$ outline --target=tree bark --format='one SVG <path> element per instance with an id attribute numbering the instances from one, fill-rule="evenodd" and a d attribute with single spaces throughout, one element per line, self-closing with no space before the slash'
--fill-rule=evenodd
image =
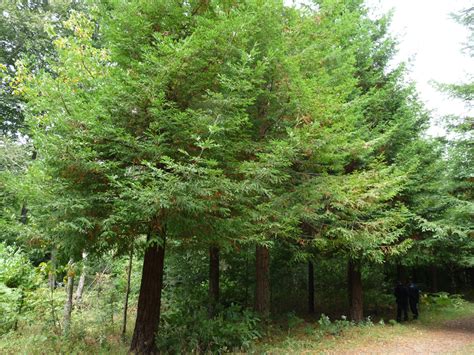
<path id="1" fill-rule="evenodd" d="M 125 337 L 127 324 L 128 304 L 130 291 L 131 279 L 131 274 L 133 263 L 133 253 L 134 249 L 132 244 L 132 246 L 130 252 L 128 269 L 127 270 L 127 283 L 125 295 L 123 314 L 122 336 L 123 337 Z"/>
<path id="2" fill-rule="evenodd" d="M 20 316 L 21 316 L 24 303 L 25 294 L 23 288 L 21 287 L 19 288 L 20 294 L 20 299 L 17 313 L 17 317 L 15 317 L 15 320 L 13 328 L 14 331 L 17 331 L 18 327 L 18 323 Z"/>
<path id="3" fill-rule="evenodd" d="M 397 277 L 397 281 L 399 281 L 403 283 L 403 284 L 407 283 L 406 270 L 404 266 L 398 263 L 397 263 L 396 267 Z"/>
<path id="4" fill-rule="evenodd" d="M 82 252 L 83 265 L 82 268 L 81 273 L 76 291 L 75 299 L 77 304 L 80 304 L 82 301 L 83 293 L 85 284 L 86 272 L 86 265 L 87 255 L 89 255 L 85 252 Z"/>
<path id="5" fill-rule="evenodd" d="M 72 258 L 68 264 L 67 276 L 66 295 L 66 302 L 64 307 L 63 320 L 63 335 L 67 335 L 69 331 L 71 322 L 71 316 L 73 304 L 73 298 L 74 278 L 73 263 Z"/>
<path id="6" fill-rule="evenodd" d="M 437 269 L 435 265 L 431 265 L 430 268 L 431 287 L 431 292 L 435 292 L 434 293 L 438 292 L 438 278 Z"/>
<path id="7" fill-rule="evenodd" d="M 264 317 L 268 317 L 270 313 L 270 284 L 269 269 L 270 263 L 269 250 L 267 247 L 258 245 L 256 248 L 256 280 L 255 303 L 255 311 L 259 313 Z"/>
<path id="8" fill-rule="evenodd" d="M 209 250 L 209 303 L 210 301 L 209 308 L 209 316 L 212 317 L 215 315 L 217 306 L 219 301 L 219 248 L 215 246 L 211 246 Z"/>
<path id="9" fill-rule="evenodd" d="M 449 271 L 450 285 L 451 293 L 458 293 L 457 283 L 456 279 L 456 275 L 460 272 L 452 266 L 449 267 Z"/>
<path id="10" fill-rule="evenodd" d="M 27 218 L 28 210 L 26 206 L 26 203 L 23 203 L 21 210 L 21 214 L 20 221 L 22 224 L 27 224 Z"/>
<path id="11" fill-rule="evenodd" d="M 360 262 L 349 258 L 348 267 L 348 291 L 349 295 L 350 317 L 352 321 L 359 322 L 363 320 L 363 292 L 360 267 Z"/>
<path id="12" fill-rule="evenodd" d="M 55 308 L 54 297 L 54 293 L 56 285 L 56 250 L 54 247 L 51 252 L 51 256 L 50 269 L 48 275 L 48 285 L 50 289 L 50 296 L 51 314 L 51 318 L 55 327 L 57 326 L 56 307 Z"/>
<path id="13" fill-rule="evenodd" d="M 308 261 L 308 311 L 311 315 L 315 313 L 315 300 L 314 273 L 314 269 L 313 262 L 312 261 Z"/>
<path id="14" fill-rule="evenodd" d="M 165 237 L 163 232 L 161 243 L 154 243 L 149 245 L 145 251 L 140 292 L 138 302 L 136 321 L 134 332 L 130 348 L 130 353 L 143 354 L 153 354 L 157 352 L 155 342 L 155 338 L 159 323 L 160 317 L 161 297 L 163 282 L 165 247 Z"/>
<path id="15" fill-rule="evenodd" d="M 53 292 L 56 286 L 56 250 L 54 247 L 51 251 L 51 258 L 50 262 L 51 266 L 50 270 L 48 274 L 48 284 L 50 288 L 51 292 Z"/>

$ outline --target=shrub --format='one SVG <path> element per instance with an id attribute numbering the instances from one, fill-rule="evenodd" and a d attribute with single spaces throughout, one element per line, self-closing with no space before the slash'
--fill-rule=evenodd
<path id="1" fill-rule="evenodd" d="M 252 342 L 259 338 L 260 334 L 257 329 L 258 319 L 252 312 L 235 305 L 233 305 L 221 311 L 213 318 L 208 318 L 208 312 L 206 308 L 198 305 L 188 304 L 183 304 L 175 308 L 169 310 L 163 314 L 161 321 L 159 334 L 157 338 L 157 346 L 160 351 L 166 353 L 182 353 L 197 352 L 201 353 L 245 350 L 250 346 Z"/>
<path id="2" fill-rule="evenodd" d="M 297 316 L 296 316 L 295 312 L 289 312 L 287 315 L 288 333 L 289 335 L 291 331 L 292 330 L 297 327 L 303 323 L 305 321 Z"/>
<path id="3" fill-rule="evenodd" d="M 318 321 L 319 327 L 316 333 L 319 338 L 325 335 L 329 335 L 338 336 L 342 334 L 344 330 L 350 327 L 356 325 L 352 322 L 347 320 L 345 316 L 342 316 L 340 320 L 336 320 L 333 322 L 331 322 L 330 318 L 323 313 Z"/>
<path id="4" fill-rule="evenodd" d="M 465 303 L 465 301 L 460 294 L 450 294 L 446 292 L 437 292 L 439 293 L 426 294 L 421 297 L 421 302 L 429 307 L 436 308 L 454 307 L 457 308 L 462 307 Z"/>
<path id="5" fill-rule="evenodd" d="M 0 333 L 6 332 L 15 327 L 18 321 L 23 319 L 28 315 L 28 311 L 31 306 L 27 300 L 30 291 L 38 285 L 38 276 L 30 262 L 24 253 L 19 249 L 0 243 L 0 312 L 1 316 L 0 325 Z"/>

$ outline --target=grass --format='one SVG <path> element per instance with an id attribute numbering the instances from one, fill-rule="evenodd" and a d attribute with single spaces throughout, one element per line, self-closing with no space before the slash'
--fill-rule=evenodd
<path id="1" fill-rule="evenodd" d="M 468 345 L 467 346 L 457 350 L 451 354 L 460 355 L 470 355 L 474 354 L 474 343 Z"/>
<path id="2" fill-rule="evenodd" d="M 474 303 L 460 301 L 441 306 L 434 304 L 424 304 L 421 308 L 419 320 L 399 324 L 393 321 L 373 323 L 367 322 L 346 327 L 336 334 L 325 332 L 321 337 L 321 325 L 315 322 L 304 321 L 289 333 L 280 328 L 271 328 L 265 337 L 259 343 L 255 345 L 251 352 L 256 354 L 267 353 L 271 354 L 312 353 L 327 353 L 351 350 L 358 348 L 363 348 L 371 344 L 389 342 L 398 338 L 405 338 L 429 329 L 433 329 L 450 320 L 474 315 Z M 474 354 L 474 343 L 459 351 L 455 354 Z"/>
<path id="3" fill-rule="evenodd" d="M 383 323 L 367 321 L 359 325 L 355 325 L 345 320 L 328 322 L 325 318 L 321 321 L 305 321 L 291 314 L 288 320 L 289 327 L 276 323 L 271 324 L 266 328 L 265 335 L 260 341 L 252 346 L 249 352 L 257 354 L 266 353 L 274 354 L 303 353 L 321 353 L 336 352 L 364 347 L 374 343 L 389 342 L 400 337 L 406 337 L 428 329 L 433 329 L 449 320 L 474 315 L 474 303 L 459 301 L 455 301 L 444 304 L 426 303 L 421 307 L 420 320 L 400 324 L 387 320 Z M 103 317 L 89 310 L 75 311 L 73 322 L 70 335 L 66 338 L 60 335 L 45 324 L 39 321 L 22 324 L 19 330 L 0 336 L 0 354 L 127 354 L 133 326 L 133 314 L 131 314 L 127 335 L 124 341 L 120 337 L 120 321 L 118 313 L 114 323 L 105 321 Z M 456 351 L 455 354 L 474 354 L 474 343 Z"/>
<path id="4" fill-rule="evenodd" d="M 94 304 L 95 299 L 86 297 L 82 308 L 73 310 L 71 329 L 68 336 L 62 336 L 59 327 L 53 325 L 49 308 L 40 309 L 44 312 L 36 312 L 25 315 L 23 320 L 19 322 L 19 330 L 0 335 L 0 354 L 120 354 L 127 354 L 133 327 L 134 315 L 130 313 L 126 337 L 123 341 L 121 337 L 121 316 L 120 312 L 115 312 L 114 318 L 110 317 L 111 312 L 105 307 L 100 308 L 101 305 Z M 62 307 L 56 306 L 56 317 L 62 317 Z M 58 299 L 62 299 L 63 295 L 58 293 Z"/>

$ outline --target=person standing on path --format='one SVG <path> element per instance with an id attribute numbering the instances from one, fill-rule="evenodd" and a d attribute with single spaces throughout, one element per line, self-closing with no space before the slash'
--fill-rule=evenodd
<path id="1" fill-rule="evenodd" d="M 410 309 L 413 315 L 413 319 L 418 319 L 419 314 L 418 309 L 418 305 L 420 297 L 420 291 L 416 285 L 412 282 L 409 283 L 408 289 L 409 301 Z"/>
<path id="2" fill-rule="evenodd" d="M 403 320 L 406 321 L 408 320 L 408 309 L 409 297 L 408 288 L 400 281 L 398 281 L 397 285 L 394 290 L 394 294 L 396 298 L 397 308 L 397 322 L 401 322 L 402 320 L 402 312 L 403 314 Z"/>

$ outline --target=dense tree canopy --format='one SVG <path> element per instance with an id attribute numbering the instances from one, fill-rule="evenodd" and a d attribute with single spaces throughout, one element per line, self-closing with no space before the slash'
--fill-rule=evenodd
<path id="1" fill-rule="evenodd" d="M 100 268 L 102 259 L 118 266 L 126 256 L 129 260 L 125 305 L 131 292 L 137 295 L 136 321 L 130 351 L 149 354 L 157 351 L 223 351 L 202 330 L 222 331 L 228 345 L 239 346 L 223 329 L 223 324 L 240 324 L 244 340 L 255 339 L 254 317 L 247 309 L 251 304 L 262 319 L 276 313 L 280 296 L 273 285 L 276 276 L 297 273 L 299 265 L 308 260 L 309 311 L 314 311 L 314 269 L 347 270 L 349 316 L 358 323 L 364 316 L 363 284 L 367 274 L 392 281 L 401 275 L 383 274 L 384 267 L 424 268 L 438 264 L 447 268 L 472 266 L 472 128 L 467 118 L 455 127 L 462 132 L 451 142 L 424 136 L 430 117 L 418 99 L 414 86 L 406 83 L 405 65 L 391 66 L 397 43 L 388 30 L 389 16 L 373 20 L 361 0 L 320 0 L 311 6 L 291 7 L 280 1 L 150 1 L 133 1 L 61 2 L 5 2 L 0 8 L 3 15 L 0 32 L 3 36 L 0 60 L 4 73 L 0 101 L 3 122 L 0 164 L 0 230 L 3 243 L 22 245 L 49 276 L 52 309 L 56 276 L 64 268 L 67 296 L 62 333 L 69 335 L 74 277 L 79 268 L 84 276 L 89 268 Z M 182 343 L 178 329 L 199 333 L 200 341 L 193 349 Z M 446 86 L 446 90 L 471 102 L 470 84 Z M 132 255 L 139 255 L 142 275 L 133 274 Z M 470 27 L 472 10 L 459 17 Z M 198 329 L 197 315 L 210 323 Z M 130 291 L 133 275 L 140 290 Z M 22 128 L 23 140 L 32 143 L 14 142 Z M 207 258 L 209 250 L 209 274 L 202 270 Z M 76 300 L 81 303 L 85 275 Z M 377 292 L 388 293 L 378 285 Z"/>

